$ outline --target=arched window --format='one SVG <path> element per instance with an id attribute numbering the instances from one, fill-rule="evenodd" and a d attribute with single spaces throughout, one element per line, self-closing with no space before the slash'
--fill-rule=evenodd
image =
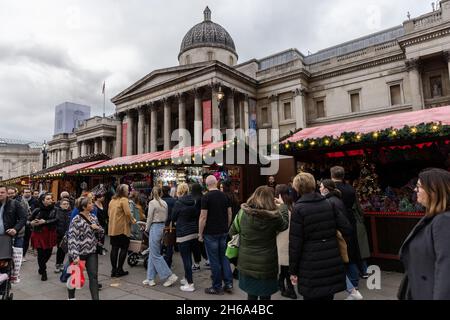
<path id="1" fill-rule="evenodd" d="M 231 66 L 234 65 L 234 60 L 233 56 L 230 56 L 229 59 L 229 63 Z"/>
<path id="2" fill-rule="evenodd" d="M 191 60 L 190 55 L 186 55 L 185 60 L 185 64 L 191 64 Z"/>
<path id="3" fill-rule="evenodd" d="M 207 54 L 208 61 L 210 61 L 214 60 L 214 52 L 210 51 L 208 51 Z"/>

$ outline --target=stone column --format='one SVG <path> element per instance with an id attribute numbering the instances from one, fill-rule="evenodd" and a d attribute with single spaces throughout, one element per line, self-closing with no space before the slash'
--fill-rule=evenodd
<path id="1" fill-rule="evenodd" d="M 198 146 L 202 145 L 203 138 L 202 115 L 202 104 L 201 106 L 202 101 L 200 92 L 197 90 L 195 90 L 194 95 L 195 93 L 194 108 L 194 146 Z"/>
<path id="2" fill-rule="evenodd" d="M 82 151 L 82 147 L 80 142 L 77 142 L 77 146 L 76 151 L 77 151 L 76 158 L 77 158 L 81 157 Z"/>
<path id="3" fill-rule="evenodd" d="M 221 129 L 220 122 L 220 113 L 219 102 L 217 99 L 218 87 L 214 85 L 213 87 L 212 85 L 212 128 L 215 129 L 219 130 Z"/>
<path id="4" fill-rule="evenodd" d="M 101 142 L 101 151 L 103 154 L 107 154 L 107 139 L 104 137 L 102 137 Z"/>
<path id="5" fill-rule="evenodd" d="M 444 60 L 447 63 L 449 76 L 450 79 L 450 51 L 445 51 L 443 52 Z"/>
<path id="6" fill-rule="evenodd" d="M 305 90 L 303 89 L 297 88 L 297 89 L 293 91 L 294 99 L 294 106 L 296 122 L 296 127 L 297 129 L 302 128 L 306 128 L 306 123 L 305 110 L 306 106 L 304 96 L 305 98 Z"/>
<path id="7" fill-rule="evenodd" d="M 150 106 L 151 113 L 150 126 L 151 133 L 150 131 L 150 152 L 156 152 L 157 150 L 157 108 L 154 104 Z"/>
<path id="8" fill-rule="evenodd" d="M 61 161 L 62 163 L 67 161 L 67 151 L 66 149 L 62 149 L 61 152 Z"/>
<path id="9" fill-rule="evenodd" d="M 269 97 L 270 104 L 271 116 L 272 128 L 275 129 L 279 129 L 279 114 L 278 95 L 276 94 L 274 94 Z"/>
<path id="10" fill-rule="evenodd" d="M 420 59 L 410 59 L 405 62 L 408 72 L 410 81 L 410 85 L 411 99 L 413 110 L 419 110 L 423 109 L 423 101 L 421 84 L 420 65 Z"/>
<path id="11" fill-rule="evenodd" d="M 230 140 L 230 139 L 234 139 L 235 135 L 234 128 L 235 130 L 235 116 L 234 101 L 235 89 L 231 89 L 228 95 L 227 96 L 227 128 L 229 129 L 233 129 L 232 134 L 232 136 L 228 137 L 229 136 L 225 137 Z"/>
<path id="12" fill-rule="evenodd" d="M 144 139 L 145 121 L 145 117 L 144 108 L 139 106 L 138 111 L 138 125 L 137 154 L 144 154 L 145 150 L 144 149 Z"/>
<path id="13" fill-rule="evenodd" d="M 134 125 L 131 113 L 131 111 L 128 111 L 127 114 L 127 146 L 126 155 L 128 156 L 133 155 L 133 125 Z"/>
<path id="14" fill-rule="evenodd" d="M 148 104 L 145 109 L 145 115 L 146 113 L 145 120 L 145 130 L 146 134 L 145 145 L 145 152 L 148 153 L 150 152 L 150 139 L 151 133 L 150 120 L 151 114 L 150 109 Z"/>
<path id="15" fill-rule="evenodd" d="M 98 139 L 94 139 L 94 154 L 98 154 L 99 152 L 99 141 Z"/>
<path id="16" fill-rule="evenodd" d="M 243 102 L 244 124 L 244 130 L 247 132 L 249 129 L 249 96 L 246 94 L 244 94 L 243 98 Z"/>
<path id="17" fill-rule="evenodd" d="M 163 102 L 164 108 L 164 150 L 170 150 L 171 146 L 171 110 L 169 101 L 165 98 Z"/>
<path id="18" fill-rule="evenodd" d="M 87 154 L 87 143 L 86 141 L 82 141 L 81 146 L 81 153 L 82 157 L 86 156 Z"/>
<path id="19" fill-rule="evenodd" d="M 180 133 L 179 137 L 181 142 L 180 143 L 180 147 L 184 147 L 190 145 L 190 141 L 188 142 L 184 131 L 186 130 L 186 99 L 185 97 L 182 93 L 177 95 L 178 101 L 179 122 L 179 130 L 183 130 Z"/>
<path id="20" fill-rule="evenodd" d="M 122 155 L 122 121 L 123 123 L 122 116 L 120 115 L 116 116 L 118 117 L 119 122 L 116 127 L 116 142 L 115 153 L 115 157 L 121 157 Z"/>

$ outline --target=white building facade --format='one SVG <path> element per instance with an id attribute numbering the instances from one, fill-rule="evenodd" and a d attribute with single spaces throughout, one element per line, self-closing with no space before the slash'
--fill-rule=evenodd
<path id="1" fill-rule="evenodd" d="M 36 143 L 25 142 L 16 140 L 6 139 L 0 138 L 0 181 L 6 180 L 20 176 L 29 175 L 38 171 L 42 168 L 41 159 L 41 146 Z"/>

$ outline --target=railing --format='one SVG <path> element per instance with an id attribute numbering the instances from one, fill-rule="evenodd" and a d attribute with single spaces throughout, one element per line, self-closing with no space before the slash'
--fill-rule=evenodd
<path id="1" fill-rule="evenodd" d="M 413 22 L 414 28 L 415 30 L 424 28 L 442 21 L 442 13 L 440 10 L 431 13 L 427 15 L 414 19 Z"/>

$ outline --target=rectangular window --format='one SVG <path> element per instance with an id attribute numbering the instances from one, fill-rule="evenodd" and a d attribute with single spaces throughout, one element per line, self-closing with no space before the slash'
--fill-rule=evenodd
<path id="1" fill-rule="evenodd" d="M 262 124 L 266 124 L 269 123 L 268 114 L 268 109 L 269 108 L 265 107 L 261 109 L 261 122 Z"/>
<path id="2" fill-rule="evenodd" d="M 352 93 L 351 95 L 350 93 L 351 106 L 351 110 L 354 114 L 354 112 L 359 112 L 360 110 L 360 94 L 358 93 Z"/>
<path id="3" fill-rule="evenodd" d="M 287 120 L 292 119 L 292 112 L 291 103 L 289 102 L 285 103 L 284 103 L 283 107 L 284 115 L 284 120 Z"/>
<path id="4" fill-rule="evenodd" d="M 208 61 L 212 61 L 214 58 L 214 53 L 210 51 L 210 52 L 207 53 L 208 57 Z"/>
<path id="5" fill-rule="evenodd" d="M 316 112 L 317 118 L 324 118 L 325 116 L 325 109 L 324 100 L 317 100 L 316 103 Z"/>
<path id="6" fill-rule="evenodd" d="M 390 94 L 391 106 L 399 105 L 402 104 L 401 93 L 401 88 L 400 84 L 398 84 L 390 86 Z"/>

